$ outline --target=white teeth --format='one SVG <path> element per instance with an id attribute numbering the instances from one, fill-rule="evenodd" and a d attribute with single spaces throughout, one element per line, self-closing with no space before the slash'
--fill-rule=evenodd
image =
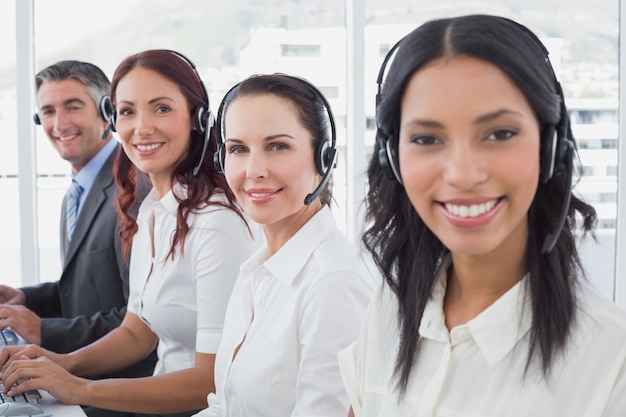
<path id="1" fill-rule="evenodd" d="M 493 209 L 497 202 L 497 200 L 493 200 L 488 202 L 479 204 L 475 204 L 468 206 L 463 205 L 445 204 L 445 207 L 447 211 L 457 216 L 465 218 L 470 217 L 476 217 L 488 212 Z"/>
<path id="2" fill-rule="evenodd" d="M 158 144 L 142 145 L 138 144 L 137 147 L 140 151 L 150 151 L 158 148 L 162 146 L 162 144 Z"/>
<path id="3" fill-rule="evenodd" d="M 271 193 L 250 193 L 250 196 L 256 198 L 263 197 L 271 195 Z"/>
<path id="4" fill-rule="evenodd" d="M 68 141 L 73 139 L 76 138 L 77 135 L 70 135 L 72 136 L 67 136 L 59 137 L 59 140 L 62 141 Z"/>

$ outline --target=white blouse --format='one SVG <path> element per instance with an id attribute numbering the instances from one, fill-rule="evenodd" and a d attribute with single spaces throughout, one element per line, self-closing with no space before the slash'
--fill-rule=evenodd
<path id="1" fill-rule="evenodd" d="M 233 211 L 220 206 L 212 205 L 189 215 L 188 222 L 190 228 L 186 238 L 183 255 L 178 245 L 175 258 L 165 259 L 169 251 L 176 226 L 176 217 L 179 204 L 171 191 L 158 201 L 154 188 L 141 204 L 137 220 L 139 229 L 133 240 L 130 265 L 130 291 L 128 310 L 144 320 L 158 337 L 158 361 L 154 371 L 155 376 L 195 366 L 195 353 L 216 353 L 221 338 L 226 305 L 236 279 L 240 264 L 258 248 L 241 218 Z M 173 190 L 179 195 L 185 195 L 185 189 L 178 184 Z M 218 194 L 211 197 L 211 201 L 225 201 L 225 196 Z M 152 246 L 156 254 L 152 258 Z"/>
<path id="2" fill-rule="evenodd" d="M 326 416 L 347 417 L 349 402 L 340 377 L 337 358 L 338 351 L 356 339 L 365 310 L 378 282 L 370 275 L 359 253 L 337 227 L 328 208 L 324 207 L 283 246 L 275 255 L 268 259 L 267 247 L 262 248 L 243 266 L 228 307 L 223 338 L 217 354 L 215 372 L 217 394 L 208 395 L 209 408 L 197 414 L 201 416 L 259 417 Z"/>
<path id="3" fill-rule="evenodd" d="M 418 330 L 421 336 L 419 358 L 413 366 L 405 397 L 400 399 L 396 390 L 393 372 L 399 340 L 397 328 L 397 299 L 386 284 L 375 296 L 366 316 L 359 340 L 340 353 L 340 368 L 356 417 L 384 416 L 499 417 L 548 417 L 565 416 L 588 417 L 626 417 L 626 313 L 585 286 L 579 294 L 579 312 L 564 354 L 555 361 L 550 377 L 547 381 L 535 361 L 524 377 L 532 315 L 529 297 L 525 296 L 524 279 L 471 321 L 447 331 L 442 308 L 446 285 L 446 268 L 444 264 Z"/>

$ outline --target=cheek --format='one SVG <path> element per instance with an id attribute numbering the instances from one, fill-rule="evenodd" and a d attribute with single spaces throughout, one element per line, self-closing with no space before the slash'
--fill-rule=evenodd
<path id="1" fill-rule="evenodd" d="M 410 151 L 401 149 L 398 163 L 402 180 L 407 192 L 410 196 L 411 191 L 424 191 L 434 182 L 437 172 L 436 164 L 433 156 L 429 157 L 420 157 L 412 155 Z"/>
<path id="2" fill-rule="evenodd" d="M 119 139 L 122 144 L 122 145 L 126 145 L 130 140 L 132 136 L 132 128 L 128 127 L 126 123 L 117 123 L 115 127 L 116 127 L 116 132 Z"/>
<path id="3" fill-rule="evenodd" d="M 245 179 L 246 175 L 246 170 L 244 160 L 243 158 L 232 157 L 227 154 L 224 160 L 224 172 L 223 174 L 228 184 L 231 189 L 236 192 L 241 187 L 242 183 Z"/>
<path id="4" fill-rule="evenodd" d="M 510 177 L 514 179 L 522 185 L 531 186 L 536 189 L 539 180 L 540 170 L 539 147 L 528 147 L 520 149 L 513 153 L 514 157 L 496 159 L 493 163 L 499 164 L 501 171 L 506 174 L 516 173 Z"/>

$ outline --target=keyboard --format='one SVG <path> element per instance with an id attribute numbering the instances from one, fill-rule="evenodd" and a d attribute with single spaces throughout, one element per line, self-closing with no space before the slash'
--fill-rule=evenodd
<path id="1" fill-rule="evenodd" d="M 16 345 L 20 343 L 20 339 L 18 335 L 10 328 L 6 328 L 0 331 L 0 349 L 3 347 Z"/>
<path id="2" fill-rule="evenodd" d="M 2 381 L 0 379 L 0 417 L 17 416 L 36 416 L 43 415 L 44 411 L 41 407 L 41 394 L 36 390 L 26 392 L 17 396 L 7 396 L 4 392 Z M 21 343 L 21 339 L 11 328 L 6 328 L 0 331 L 0 349 L 6 346 L 13 346 Z"/>
<path id="3" fill-rule="evenodd" d="M 41 407 L 41 394 L 36 390 L 32 390 L 16 396 L 9 396 L 5 394 L 1 379 L 0 381 L 0 417 L 11 416 L 36 416 L 45 415 L 44 411 Z"/>

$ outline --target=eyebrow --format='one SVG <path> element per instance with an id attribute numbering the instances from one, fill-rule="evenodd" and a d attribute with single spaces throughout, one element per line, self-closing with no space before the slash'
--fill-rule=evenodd
<path id="1" fill-rule="evenodd" d="M 295 138 L 294 137 L 288 134 L 284 133 L 279 133 L 281 134 L 276 134 L 268 136 L 264 138 L 263 139 L 264 142 L 268 142 L 274 140 L 278 138 L 288 138 L 293 140 Z M 243 140 L 235 138 L 227 138 L 224 143 L 229 142 L 243 143 Z"/>
<path id="2" fill-rule="evenodd" d="M 62 106 L 65 107 L 69 105 L 78 103 L 78 104 L 82 105 L 86 105 L 85 101 L 79 98 L 70 98 L 62 103 Z M 54 109 L 54 107 L 52 104 L 48 104 L 41 107 L 40 110 L 43 110 Z"/>
<path id="3" fill-rule="evenodd" d="M 172 98 L 167 96 L 160 96 L 149 100 L 147 104 L 152 104 L 159 101 L 164 100 L 175 102 L 176 101 Z M 130 104 L 130 105 L 134 104 L 134 102 L 130 100 L 126 100 L 120 99 L 117 104 Z"/>
<path id="4" fill-rule="evenodd" d="M 522 113 L 508 109 L 501 109 L 496 111 L 479 116 L 475 119 L 474 124 L 477 125 L 489 122 L 505 115 L 520 115 Z M 444 127 L 441 123 L 434 120 L 425 119 L 421 119 L 417 118 L 405 123 L 404 127 L 413 126 L 418 126 L 430 128 L 442 128 Z"/>

